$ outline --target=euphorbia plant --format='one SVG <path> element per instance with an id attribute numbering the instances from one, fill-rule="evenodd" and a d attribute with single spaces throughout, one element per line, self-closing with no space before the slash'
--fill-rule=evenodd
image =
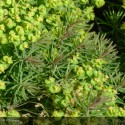
<path id="1" fill-rule="evenodd" d="M 27 52 L 26 51 L 21 55 L 19 56 L 20 62 L 15 62 L 11 69 L 12 74 L 11 76 L 15 82 L 7 94 L 12 93 L 13 89 L 15 91 L 14 98 L 14 103 L 20 102 L 20 104 L 23 100 L 27 100 L 31 98 L 30 94 L 40 99 L 34 101 L 39 104 L 39 108 L 43 107 L 43 111 L 45 111 L 49 114 L 46 116 L 63 117 L 61 116 L 68 117 L 91 116 L 123 116 L 125 112 L 123 108 L 117 106 L 116 101 L 117 103 L 117 95 L 118 91 L 117 90 L 118 84 L 120 80 L 121 75 L 118 68 L 120 63 L 117 63 L 117 53 L 112 44 L 108 45 L 109 41 L 102 36 L 100 36 L 94 33 L 87 33 L 84 39 L 80 43 L 78 40 L 77 44 L 75 40 L 78 37 L 73 36 L 63 40 L 63 44 L 57 47 L 59 40 L 55 41 L 51 40 L 49 44 L 41 40 L 41 42 L 33 44 Z M 15 73 L 18 66 L 22 69 L 20 71 L 22 75 L 20 78 L 25 84 L 21 83 L 20 81 L 16 83 L 17 79 L 15 78 L 20 75 Z M 26 79 L 34 72 L 34 77 L 31 78 L 31 80 Z M 38 93 L 39 97 L 36 96 L 36 90 Z M 17 83 L 21 87 L 18 89 Z M 44 91 L 38 91 L 38 90 L 42 89 Z M 25 87 L 29 85 L 29 88 Z M 42 114 L 42 112 L 38 115 Z M 36 48 L 36 50 L 33 49 Z M 31 88 L 31 90 L 28 89 Z"/>
<path id="2" fill-rule="evenodd" d="M 123 109 L 122 113 L 120 108 L 116 106 L 117 95 L 117 91 L 116 86 L 112 85 L 115 83 L 112 80 L 112 75 L 117 78 L 117 74 L 115 74 L 115 71 L 119 69 L 117 69 L 118 64 L 115 64 L 116 62 L 115 56 L 117 56 L 112 53 L 116 53 L 114 49 L 113 50 L 112 45 L 109 45 L 107 50 L 105 47 L 106 47 L 108 43 L 107 44 L 108 41 L 104 39 L 99 39 L 99 35 L 94 35 L 94 39 L 93 36 L 89 38 L 89 34 L 90 36 L 92 35 L 88 33 L 88 35 L 83 40 L 81 44 L 79 44 L 75 49 L 75 46 L 72 46 L 72 48 L 68 53 L 72 52 L 70 56 L 67 56 L 66 60 L 63 59 L 63 56 L 59 64 L 57 62 L 55 69 L 50 70 L 50 72 L 51 76 L 47 79 L 45 79 L 45 85 L 47 90 L 50 95 L 49 97 L 52 99 L 54 110 L 52 113 L 52 116 L 57 117 L 63 116 L 68 117 L 90 116 L 95 116 L 93 115 L 100 116 L 113 116 L 113 112 L 111 113 L 110 111 L 112 106 L 112 108 L 117 108 L 119 113 L 114 114 L 117 116 L 121 116 L 125 114 Z M 111 64 L 113 66 L 114 64 L 114 68 L 110 68 Z M 108 57 L 110 57 L 110 60 L 108 61 Z M 68 48 L 70 46 L 67 46 L 63 45 Z M 80 46 L 82 47 L 78 49 L 77 47 L 81 47 Z M 63 71 L 60 69 L 63 68 Z M 62 52 L 65 53 L 65 51 Z M 109 107 L 109 109 L 106 108 Z M 92 52 L 97 52 L 95 53 Z"/>
<path id="3" fill-rule="evenodd" d="M 7 0 L 2 2 L 0 10 L 1 15 L 0 34 L 2 34 L 0 38 L 2 47 L 1 64 L 1 73 L 6 72 L 0 76 L 4 80 L 0 82 L 4 91 L 5 87 L 7 92 L 1 91 L 1 100 L 5 100 L 1 105 L 1 109 L 5 109 L 5 105 L 7 109 L 1 113 L 11 116 L 21 116 L 15 109 L 6 106 L 11 105 L 15 107 L 13 108 L 19 107 L 19 103 L 23 105 L 29 104 L 33 107 L 29 109 L 27 106 L 21 106 L 24 108 L 18 108 L 23 112 L 29 112 L 33 115 L 41 116 L 45 114 L 42 112 L 46 112 L 47 116 L 62 117 L 95 116 L 93 115 L 103 116 L 105 115 L 112 116 L 115 112 L 111 112 L 111 109 L 117 109 L 122 114 L 115 114 L 121 117 L 124 113 L 124 109 L 122 110 L 116 105 L 117 95 L 117 85 L 120 80 L 116 80 L 117 72 L 119 72 L 118 67 L 117 58 L 115 58 L 116 52 L 113 45 L 108 43 L 109 41 L 98 35 L 89 31 L 90 27 L 86 24 L 91 20 L 94 20 L 94 5 L 97 7 L 104 5 L 104 1 L 91 1 L 61 0 L 57 1 L 53 0 L 44 1 L 26 0 L 19 1 L 19 0 Z M 6 81 L 6 87 L 4 85 L 4 81 Z M 37 42 L 36 41 L 40 38 L 42 39 Z M 7 52 L 2 48 L 6 48 Z M 112 77 L 116 78 L 115 81 Z M 7 67 L 11 64 L 11 67 Z"/>

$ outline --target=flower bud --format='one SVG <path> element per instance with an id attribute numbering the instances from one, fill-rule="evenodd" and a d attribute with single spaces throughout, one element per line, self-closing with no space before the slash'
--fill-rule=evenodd
<path id="1" fill-rule="evenodd" d="M 4 0 L 7 5 L 11 5 L 12 4 L 12 0 Z"/>
<path id="2" fill-rule="evenodd" d="M 19 49 L 23 51 L 24 50 L 27 48 L 28 48 L 28 42 L 26 42 L 22 43 L 19 47 Z"/>
<path id="3" fill-rule="evenodd" d="M 105 2 L 105 0 L 92 0 L 93 5 L 98 8 L 102 8 L 100 7 L 104 6 Z"/>
<path id="4" fill-rule="evenodd" d="M 6 63 L 11 64 L 13 63 L 12 58 L 13 57 L 3 56 L 3 59 Z"/>
<path id="5" fill-rule="evenodd" d="M 49 91 L 52 93 L 59 93 L 61 90 L 61 86 L 53 85 L 49 87 Z"/>
<path id="6" fill-rule="evenodd" d="M 52 116 L 55 117 L 63 117 L 64 116 L 64 112 L 62 110 L 56 111 L 58 110 L 54 110 L 52 113 Z"/>
<path id="7" fill-rule="evenodd" d="M 24 35 L 24 31 L 23 27 L 19 26 L 16 26 L 16 32 L 20 35 Z"/>
<path id="8" fill-rule="evenodd" d="M 20 116 L 19 112 L 14 109 L 12 109 L 8 111 L 7 114 L 8 117 L 20 117 Z"/>
<path id="9" fill-rule="evenodd" d="M 11 29 L 17 24 L 10 18 L 9 17 L 6 21 L 6 24 L 9 29 Z"/>
<path id="10" fill-rule="evenodd" d="M 0 90 L 5 90 L 6 88 L 5 81 L 4 83 L 1 79 L 0 82 Z"/>

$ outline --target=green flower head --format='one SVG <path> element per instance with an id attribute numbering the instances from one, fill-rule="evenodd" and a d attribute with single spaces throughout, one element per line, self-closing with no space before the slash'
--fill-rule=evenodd
<path id="1" fill-rule="evenodd" d="M 5 90 L 6 88 L 5 81 L 4 83 L 1 79 L 0 82 L 0 90 Z"/>

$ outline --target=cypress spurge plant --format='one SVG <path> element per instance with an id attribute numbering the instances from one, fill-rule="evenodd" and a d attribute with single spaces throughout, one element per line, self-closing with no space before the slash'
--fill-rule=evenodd
<path id="1" fill-rule="evenodd" d="M 46 79 L 44 84 L 48 90 L 48 93 L 50 93 L 50 97 L 52 98 L 54 110 L 51 115 L 55 117 L 59 117 L 63 116 L 67 117 L 90 116 L 98 116 L 100 115 L 113 116 L 113 112 L 111 111 L 111 107 L 118 108 L 116 105 L 116 98 L 117 91 L 115 83 L 117 83 L 112 80 L 112 77 L 117 77 L 116 70 L 118 71 L 116 60 L 115 55 L 116 57 L 116 53 L 113 46 L 110 44 L 107 48 L 108 41 L 103 38 L 104 37 L 99 38 L 99 35 L 88 33 L 88 34 L 82 42 L 76 46 L 72 45 L 72 49 L 71 47 L 70 49 L 70 45 L 64 43 L 69 41 L 67 40 L 65 41 L 61 47 L 65 46 L 63 50 L 63 57 L 60 57 L 58 61 L 54 62 L 54 65 L 50 71 L 50 75 L 49 75 L 48 79 Z M 124 115 L 124 111 L 122 112 L 121 113 L 119 109 L 118 111 L 115 115 Z M 52 54 L 53 50 L 52 48 L 51 52 Z M 59 54 L 59 51 L 55 53 Z M 108 60 L 110 56 L 110 60 L 108 62 Z M 58 55 L 56 58 L 57 59 Z M 109 108 L 108 110 L 106 109 Z"/>
<path id="2" fill-rule="evenodd" d="M 33 0 L 29 1 L 21 0 L 23 1 L 13 1 L 2 1 L 1 8 L 1 13 L 5 10 L 1 23 L 0 33 L 2 34 L 1 39 L 2 48 L 1 49 L 2 54 L 1 57 L 1 65 L 4 61 L 4 71 L 2 68 L 2 74 L 0 75 L 1 81 L 1 108 L 1 114 L 4 116 L 20 116 L 20 114 L 29 113 L 29 116 L 41 116 L 62 117 L 97 116 L 123 116 L 125 112 L 124 109 L 120 108 L 116 105 L 117 95 L 117 86 L 120 81 L 119 65 L 116 56 L 117 53 L 112 44 L 109 44 L 110 41 L 101 36 L 89 31 L 91 28 L 87 24 L 90 20 L 94 20 L 94 6 L 92 6 L 90 1 L 75 1 L 71 0 L 47 1 L 38 2 Z M 93 4 L 100 7 L 105 3 L 99 4 L 93 1 Z M 9 7 L 11 11 L 7 11 Z M 20 113 L 14 109 L 18 109 Z"/>
<path id="3" fill-rule="evenodd" d="M 17 58 L 15 61 L 20 60 L 17 62 L 13 63 L 13 65 L 10 69 L 7 78 L 12 71 L 11 77 L 16 83 L 9 87 L 10 88 L 7 92 L 7 95 L 13 95 L 12 103 L 22 103 L 24 99 L 27 103 L 31 104 L 33 103 L 28 100 L 32 99 L 36 108 L 33 109 L 36 114 L 30 113 L 34 115 L 44 116 L 44 111 L 47 116 L 60 117 L 64 116 L 65 117 L 95 116 L 124 116 L 125 112 L 123 108 L 117 106 L 117 88 L 120 81 L 121 74 L 119 71 L 119 63 L 117 63 L 117 53 L 112 43 L 109 44 L 110 41 L 103 36 L 98 35 L 92 32 L 88 32 L 88 34 L 86 29 L 86 34 L 81 41 L 76 41 L 78 35 L 74 34 L 62 40 L 65 37 L 60 37 L 60 39 L 54 40 L 49 39 L 46 43 L 44 38 L 37 43 L 33 44 L 30 48 L 25 51 L 19 56 L 16 51 Z M 75 32 L 81 23 L 77 23 L 77 28 L 75 27 L 72 32 Z M 18 69 L 19 74 L 15 73 Z M 68 30 L 69 26 L 64 28 Z M 24 81 L 21 84 L 20 80 Z M 17 68 L 21 66 L 22 68 Z M 30 75 L 31 72 L 32 78 Z M 41 113 L 39 112 L 41 109 Z"/>

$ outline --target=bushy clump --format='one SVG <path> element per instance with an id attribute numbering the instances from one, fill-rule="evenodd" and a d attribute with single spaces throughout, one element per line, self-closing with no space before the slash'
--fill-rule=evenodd
<path id="1" fill-rule="evenodd" d="M 93 116 L 115 116 L 123 116 L 125 112 L 123 108 L 116 106 L 117 98 L 117 87 L 121 76 L 118 69 L 119 65 L 117 62 L 116 52 L 112 44 L 108 45 L 108 40 L 104 39 L 104 37 L 99 38 L 99 35 L 91 33 L 87 33 L 86 37 L 81 42 L 77 41 L 73 42 L 74 39 L 78 37 L 74 36 L 70 37 L 62 41 L 64 42 L 59 44 L 57 43 L 61 41 L 54 41 L 49 39 L 49 44 L 43 39 L 37 43 L 33 44 L 27 52 L 25 51 L 21 56 L 16 58 L 23 60 L 19 62 L 15 61 L 11 69 L 11 71 L 8 75 L 12 72 L 14 73 L 11 76 L 15 81 L 12 86 L 7 93 L 8 96 L 14 94 L 13 103 L 22 103 L 24 99 L 26 101 L 35 96 L 38 99 L 33 99 L 36 103 L 34 107 L 39 116 L 68 117 Z M 21 83 L 22 82 L 15 78 L 19 76 L 25 84 Z M 19 73 L 16 74 L 17 67 L 21 67 L 17 69 Z M 32 79 L 28 79 L 29 76 Z M 33 75 L 33 77 L 30 76 Z M 35 92 L 38 91 L 38 93 Z"/>
<path id="2" fill-rule="evenodd" d="M 46 88 L 52 103 L 51 104 L 53 108 L 50 114 L 55 117 L 63 117 L 61 116 L 70 117 L 90 116 L 94 116 L 94 115 L 98 116 L 102 115 L 103 116 L 113 116 L 113 114 L 110 110 L 111 107 L 119 109 L 116 105 L 117 95 L 117 90 L 113 84 L 114 84 L 111 79 L 113 74 L 114 78 L 118 74 L 114 74 L 117 66 L 118 64 L 115 65 L 113 69 L 110 70 L 111 63 L 115 62 L 117 60 L 113 59 L 114 55 L 108 62 L 108 60 L 105 59 L 109 57 L 104 54 L 106 50 L 106 44 L 107 44 L 105 39 L 99 39 L 98 36 L 94 36 L 94 38 L 89 37 L 91 38 L 86 39 L 87 35 L 83 41 L 82 40 L 82 45 L 80 44 L 76 47 L 80 47 L 82 48 L 77 49 L 72 46 L 72 51 L 67 52 L 72 54 L 69 55 L 71 56 L 64 57 L 66 56 L 60 57 L 61 58 L 58 63 L 54 61 L 58 58 L 59 51 L 60 50 L 56 49 L 57 58 L 56 56 L 54 60 L 50 60 L 55 64 L 51 71 L 50 72 L 49 78 L 45 79 L 45 84 L 43 81 L 42 83 Z M 124 115 L 124 109 L 123 111 L 119 110 L 119 113 L 115 112 L 116 116 L 120 116 Z M 109 53 L 111 57 L 112 55 L 112 51 L 115 51 L 110 49 L 111 46 L 109 46 Z M 48 61 L 49 59 L 48 55 L 46 54 L 46 52 L 42 54 L 47 56 L 46 57 Z M 52 50 L 51 48 L 51 52 L 52 54 L 54 49 L 55 51 L 54 45 Z M 102 48 L 98 47 L 99 43 Z M 65 49 L 63 52 L 64 56 L 65 55 Z M 64 47 L 66 48 L 67 47 L 68 49 L 68 45 Z M 92 53 L 96 51 L 96 54 Z M 109 107 L 109 111 L 108 111 L 107 107 Z M 95 48 L 99 48 L 97 49 L 95 51 Z M 90 35 L 89 32 L 88 35 Z M 103 41 L 103 43 L 100 42 Z M 103 56 L 105 57 L 100 57 Z"/>
<path id="3" fill-rule="evenodd" d="M 0 39 L 2 55 L 1 57 L 0 58 L 4 58 L 2 56 L 8 56 L 14 57 L 13 53 L 15 50 L 13 47 L 13 45 L 23 51 L 24 49 L 28 48 L 28 47 L 31 42 L 35 42 L 40 39 L 41 35 L 48 33 L 53 34 L 53 39 L 60 37 L 60 33 L 64 32 L 63 29 L 63 25 L 74 22 L 78 20 L 83 20 L 84 17 L 86 22 L 88 22 L 94 19 L 94 13 L 93 8 L 88 2 L 83 4 L 87 5 L 83 7 L 83 9 L 82 9 L 76 5 L 81 3 L 80 1 L 76 4 L 76 1 L 70 0 L 64 0 L 56 1 L 50 0 L 41 2 L 36 0 L 27 0 L 29 1 L 23 0 L 22 1 L 16 0 L 1 0 L 0 5 Z M 9 53 L 5 52 L 4 54 L 3 49 L 8 48 L 5 50 Z M 9 47 L 2 47 L 4 46 L 4 44 L 7 46 L 9 45 Z M 81 30 L 80 34 L 85 31 Z M 83 35 L 78 36 L 83 38 Z M 13 50 L 13 52 L 9 52 Z M 4 68 L 4 70 L 6 69 L 8 68 Z M 69 31 L 68 36 L 70 33 Z"/>
<path id="4" fill-rule="evenodd" d="M 86 24 L 90 21 L 94 20 L 94 6 L 99 7 L 104 6 L 104 1 L 99 2 L 98 0 L 94 1 L 82 0 L 48 0 L 44 1 L 28 0 L 7 0 L 5 1 L 1 1 L 0 13 L 1 19 L 0 27 L 2 51 L 0 67 L 1 79 L 1 90 L 7 90 L 5 91 L 1 91 L 1 103 L 0 107 L 2 116 L 20 116 L 20 114 L 14 109 L 21 106 L 20 111 L 24 116 L 23 112 L 29 113 L 29 116 L 48 116 L 61 117 L 63 116 L 68 117 L 91 116 L 105 116 L 103 115 L 111 116 L 115 115 L 120 116 L 124 115 L 124 109 L 120 108 L 116 105 L 117 95 L 117 91 L 116 87 L 119 82 L 119 64 L 117 63 L 116 52 L 113 45 L 108 43 L 109 41 L 90 31 L 91 27 Z M 4 47 L 9 50 L 5 53 Z M 113 109 L 117 109 L 116 113 Z M 29 108 L 28 104 L 32 106 Z M 10 46 L 7 48 L 4 46 Z M 10 63 L 12 67 L 9 67 Z"/>

